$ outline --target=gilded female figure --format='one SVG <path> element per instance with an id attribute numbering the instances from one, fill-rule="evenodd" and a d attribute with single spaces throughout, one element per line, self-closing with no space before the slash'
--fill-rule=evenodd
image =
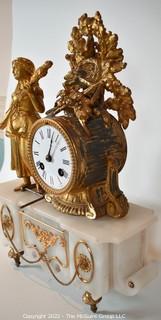
<path id="1" fill-rule="evenodd" d="M 27 140 L 28 134 L 32 125 L 36 120 L 40 118 L 39 113 L 43 113 L 45 110 L 43 99 L 43 91 L 39 88 L 38 80 L 47 73 L 47 69 L 51 66 L 45 64 L 41 67 L 35 71 L 34 65 L 31 60 L 24 58 L 20 57 L 12 62 L 12 69 L 14 77 L 18 82 L 15 90 L 12 95 L 12 99 L 10 107 L 6 113 L 4 120 L 0 124 L 1 129 L 6 129 L 6 136 L 10 137 L 11 141 L 11 169 L 16 171 L 18 177 L 23 178 L 23 182 L 15 191 L 19 190 L 23 190 L 25 186 L 31 187 L 30 175 L 31 177 L 30 170 L 27 163 Z"/>

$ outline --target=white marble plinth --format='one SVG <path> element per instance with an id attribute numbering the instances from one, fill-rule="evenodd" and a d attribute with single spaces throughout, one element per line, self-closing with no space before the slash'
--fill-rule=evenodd
<path id="1" fill-rule="evenodd" d="M 36 237 L 32 230 L 25 226 L 26 221 L 33 226 L 39 228 L 59 237 L 62 236 L 66 243 L 66 251 L 59 241 L 48 248 L 47 255 L 51 263 L 52 270 L 58 279 L 63 282 L 69 282 L 75 272 L 74 253 L 75 249 L 78 243 L 82 242 L 75 253 L 75 259 L 80 259 L 80 256 L 85 256 L 92 270 L 84 270 L 79 266 L 76 277 L 73 282 L 82 292 L 89 291 L 96 299 L 113 288 L 126 295 L 134 295 L 138 293 L 140 289 L 157 276 L 158 270 L 158 264 L 157 259 L 152 259 L 151 248 L 151 237 L 149 237 L 149 231 L 157 222 L 157 217 L 152 210 L 131 204 L 128 215 L 122 219 L 116 220 L 107 216 L 101 218 L 97 220 L 89 220 L 84 217 L 69 216 L 61 213 L 55 210 L 52 205 L 42 200 L 26 207 L 20 211 L 21 206 L 38 198 L 38 196 L 27 191 L 23 192 L 14 192 L 13 190 L 20 182 L 16 180 L 0 184 L 0 204 L 9 207 L 12 215 L 15 227 L 15 233 L 13 241 L 20 250 L 24 250 L 24 254 L 31 260 L 35 259 L 39 256 L 33 246 L 35 245 L 41 253 L 44 249 L 39 237 Z M 52 279 L 52 285 L 54 286 L 55 281 L 50 272 L 49 279 Z M 47 267 L 45 267 L 44 272 L 48 272 Z M 42 260 L 40 265 L 45 266 Z M 93 271 L 93 278 L 91 275 Z"/>

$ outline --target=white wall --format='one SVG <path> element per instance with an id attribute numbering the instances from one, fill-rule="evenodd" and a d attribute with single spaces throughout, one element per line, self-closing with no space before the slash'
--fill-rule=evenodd
<path id="1" fill-rule="evenodd" d="M 12 4 L 11 0 L 0 0 L 0 48 L 1 46 L 0 55 L 0 96 L 6 96 L 6 92 L 7 90 L 9 73 L 11 56 L 11 51 L 12 31 Z"/>
<path id="2" fill-rule="evenodd" d="M 121 173 L 120 178 L 120 185 L 130 200 L 146 206 L 161 208 L 161 129 L 160 125 L 161 117 L 161 96 L 160 92 L 161 50 L 160 32 L 161 28 L 161 0 L 155 0 L 152 1 L 148 0 L 110 0 L 61 0 L 57 1 L 51 0 L 13 0 L 13 36 L 12 57 L 23 56 L 30 58 L 38 66 L 47 59 L 53 60 L 55 65 L 46 78 L 41 81 L 41 85 L 44 90 L 46 108 L 52 107 L 57 93 L 61 87 L 64 75 L 68 69 L 68 65 L 64 57 L 67 52 L 67 41 L 69 40 L 72 27 L 77 24 L 78 17 L 85 12 L 92 16 L 98 9 L 101 13 L 106 27 L 119 35 L 119 44 L 124 50 L 125 61 L 128 61 L 128 66 L 119 76 L 123 83 L 132 89 L 135 106 L 137 113 L 137 121 L 131 122 L 129 127 L 126 131 L 128 142 L 128 158 L 125 167 Z M 16 84 L 11 77 L 9 87 L 9 97 Z M 9 165 L 9 159 L 6 161 L 4 171 L 8 173 L 8 177 L 12 177 L 8 171 Z"/>
<path id="3" fill-rule="evenodd" d="M 5 108 L 6 99 L 8 84 L 10 68 L 11 56 L 12 33 L 12 0 L 0 0 L 0 54 L 0 119 L 3 117 Z M 3 162 L 4 150 L 4 141 L 2 140 L 4 136 L 4 134 L 2 130 L 0 130 L 0 153 L 1 151 L 0 158 L 0 169 Z M 2 175 L 2 179 L 6 177 L 5 170 L 3 170 L 0 174 L 0 180 Z M 8 146 L 7 148 L 7 155 L 8 153 Z"/>

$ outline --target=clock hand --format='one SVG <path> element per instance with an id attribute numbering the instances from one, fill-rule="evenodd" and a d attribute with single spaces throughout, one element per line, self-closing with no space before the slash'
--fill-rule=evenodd
<path id="1" fill-rule="evenodd" d="M 46 160 L 49 162 L 53 161 L 52 160 L 52 158 L 50 154 L 53 140 L 54 132 L 53 132 L 50 143 L 48 154 L 46 156 Z"/>

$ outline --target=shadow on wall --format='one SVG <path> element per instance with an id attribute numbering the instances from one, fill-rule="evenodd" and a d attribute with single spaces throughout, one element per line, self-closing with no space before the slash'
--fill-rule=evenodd
<path id="1" fill-rule="evenodd" d="M 1 169 L 3 164 L 4 158 L 4 139 L 0 138 L 0 171 Z"/>
<path id="2" fill-rule="evenodd" d="M 4 160 L 4 135 L 3 130 L 0 130 L 0 169 L 1 171 Z M 6 97 L 4 96 L 0 96 L 0 122 L 4 117 L 5 109 Z"/>

